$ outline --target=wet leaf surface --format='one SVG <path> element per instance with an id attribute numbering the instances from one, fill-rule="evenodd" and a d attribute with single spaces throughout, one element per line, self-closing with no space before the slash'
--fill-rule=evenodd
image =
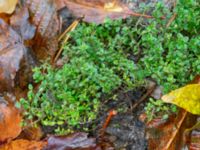
<path id="1" fill-rule="evenodd" d="M 23 60 L 25 56 L 26 52 L 26 49 L 23 44 L 21 37 L 10 27 L 2 20 L 0 20 L 0 64 L 0 92 L 7 91 L 12 91 L 12 90 L 14 86 L 14 81 L 16 74 L 19 70 L 20 68 L 20 64 Z"/>
<path id="2" fill-rule="evenodd" d="M 19 10 L 15 10 L 19 12 L 17 12 L 13 15 L 12 16 L 10 20 L 10 23 L 14 30 L 20 35 L 23 40 L 29 40 L 33 38 L 35 34 L 36 28 L 36 27 L 31 24 L 30 23 L 29 19 L 30 19 L 29 13 L 27 8 L 25 7 Z"/>
<path id="3" fill-rule="evenodd" d="M 36 26 L 36 34 L 33 41 L 33 50 L 34 50 L 37 57 L 38 58 L 40 59 L 44 59 L 48 57 L 49 56 L 53 57 L 58 48 L 58 44 L 57 37 L 59 29 L 59 22 L 56 9 L 55 4 L 53 0 L 47 0 L 43 1 L 39 0 L 27 0 L 25 5 L 28 7 L 31 14 L 31 18 L 30 19 L 32 23 Z"/>
<path id="4" fill-rule="evenodd" d="M 48 144 L 45 150 L 78 150 L 101 150 L 101 148 L 97 146 L 96 141 L 94 138 L 88 138 L 88 134 L 86 133 L 78 132 L 80 133 L 75 133 L 68 136 L 52 136 L 48 138 Z"/>
<path id="5" fill-rule="evenodd" d="M 19 110 L 17 110 L 11 103 L 10 105 L 7 99 L 6 100 L 2 97 L 0 97 L 0 143 L 2 143 L 11 140 L 15 138 L 20 134 L 21 130 L 21 128 L 20 123 L 22 119 L 20 115 Z"/>
<path id="6" fill-rule="evenodd" d="M 76 1 L 70 0 L 60 0 L 58 1 L 57 2 L 57 6 L 60 8 L 65 5 L 69 10 L 71 12 L 77 17 L 84 17 L 83 20 L 87 22 L 103 23 L 106 18 L 114 19 L 125 18 L 127 18 L 129 15 L 130 11 L 128 7 L 124 4 L 117 0 L 109 0 L 111 1 L 103 0 L 74 0 Z"/>

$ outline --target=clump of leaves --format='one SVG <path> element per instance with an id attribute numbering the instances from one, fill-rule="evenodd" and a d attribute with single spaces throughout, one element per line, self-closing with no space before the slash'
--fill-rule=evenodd
<path id="1" fill-rule="evenodd" d="M 38 88 L 35 92 L 30 84 L 27 99 L 21 99 L 20 102 L 24 109 L 25 110 L 24 117 L 26 121 L 33 120 L 37 120 L 44 126 L 55 126 L 59 127 L 55 130 L 59 133 L 68 132 L 72 131 L 76 128 L 83 128 L 83 125 L 94 120 L 96 118 L 100 103 L 101 98 L 103 94 L 106 95 L 112 96 L 112 92 L 120 87 L 125 90 L 132 89 L 135 85 L 135 72 L 136 68 L 133 61 L 129 60 L 120 47 L 116 47 L 115 42 L 117 41 L 112 41 L 112 37 L 118 33 L 117 28 L 110 28 L 110 21 L 104 25 L 98 26 L 93 24 L 91 25 L 81 24 L 71 35 L 71 43 L 65 45 L 63 57 L 64 65 L 60 68 L 53 68 L 49 65 L 45 64 L 40 67 L 35 68 L 33 77 L 36 83 L 40 83 Z M 116 22 L 113 22 L 112 26 L 115 26 L 115 23 L 120 23 L 120 21 Z M 64 127 L 68 129 L 67 131 L 63 131 Z"/>

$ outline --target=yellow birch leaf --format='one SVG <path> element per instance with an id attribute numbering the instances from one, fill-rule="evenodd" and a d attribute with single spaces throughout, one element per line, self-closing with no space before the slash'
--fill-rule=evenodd
<path id="1" fill-rule="evenodd" d="M 163 101 L 168 103 L 172 103 L 182 108 L 183 108 L 189 112 L 193 114 L 195 114 L 200 115 L 200 84 L 190 84 L 178 89 L 177 89 L 173 91 L 168 94 L 164 95 L 162 98 Z"/>
<path id="2" fill-rule="evenodd" d="M 11 14 L 15 9 L 16 5 L 18 1 L 19 0 L 0 0 L 0 13 L 4 13 Z"/>

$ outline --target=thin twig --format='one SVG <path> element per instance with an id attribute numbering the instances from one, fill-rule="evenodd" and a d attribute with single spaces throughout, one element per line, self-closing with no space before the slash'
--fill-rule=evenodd
<path id="1" fill-rule="evenodd" d="M 174 14 L 173 15 L 169 20 L 166 26 L 167 29 L 175 19 L 177 15 L 176 13 Z"/>
<path id="2" fill-rule="evenodd" d="M 169 150 L 169 149 L 175 138 L 178 132 L 181 127 L 181 126 L 183 123 L 183 122 L 185 119 L 188 113 L 187 111 L 183 110 L 181 111 L 183 112 L 180 112 L 184 114 L 181 114 L 181 118 L 179 122 L 178 122 L 176 126 L 176 130 L 172 133 L 171 137 L 167 143 L 166 144 L 166 145 L 163 150 Z"/>
<path id="3" fill-rule="evenodd" d="M 59 36 L 58 40 L 59 42 L 63 39 L 64 35 L 65 37 L 66 35 L 74 26 L 75 24 L 76 26 L 77 20 L 75 20 L 63 33 Z"/>
<path id="4" fill-rule="evenodd" d="M 175 12 L 173 15 L 169 20 L 166 26 L 167 29 L 175 19 L 177 15 Z M 176 2 L 175 0 L 173 4 L 173 9 L 175 9 L 177 3 Z"/>
<path id="5" fill-rule="evenodd" d="M 129 13 L 124 13 L 126 14 L 137 17 L 142 17 L 150 19 L 154 18 L 154 17 L 149 15 L 143 14 L 132 12 L 127 12 Z M 166 18 L 163 16 L 159 18 L 164 19 Z"/>
<path id="6" fill-rule="evenodd" d="M 129 14 L 129 15 L 138 17 L 151 18 L 155 18 L 152 16 L 143 14 L 132 12 L 131 12 L 127 14 Z"/>
<path id="7" fill-rule="evenodd" d="M 113 116 L 115 116 L 117 113 L 117 111 L 112 109 L 113 110 L 110 110 L 106 119 L 103 125 L 101 132 L 101 136 L 103 136 L 105 132 L 105 131 L 109 124 Z"/>

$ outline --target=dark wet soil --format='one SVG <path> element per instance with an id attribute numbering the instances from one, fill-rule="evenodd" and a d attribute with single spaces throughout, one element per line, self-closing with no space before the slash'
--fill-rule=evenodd
<path id="1" fill-rule="evenodd" d="M 147 148 L 147 142 L 145 138 L 145 125 L 139 119 L 139 115 L 143 112 L 145 103 L 143 103 L 134 109 L 132 110 L 131 106 L 140 99 L 145 92 L 144 88 L 140 88 L 135 91 L 130 91 L 126 93 L 122 93 L 118 96 L 117 100 L 113 100 L 104 105 L 108 106 L 108 110 L 113 109 L 117 110 L 118 114 L 112 118 L 110 123 L 105 132 L 105 135 L 108 140 L 112 143 L 113 143 L 115 149 L 118 150 L 146 150 Z M 106 118 L 106 114 L 102 114 L 100 118 L 101 118 L 101 123 L 99 124 L 99 128 L 101 128 L 103 123 L 104 123 Z"/>

